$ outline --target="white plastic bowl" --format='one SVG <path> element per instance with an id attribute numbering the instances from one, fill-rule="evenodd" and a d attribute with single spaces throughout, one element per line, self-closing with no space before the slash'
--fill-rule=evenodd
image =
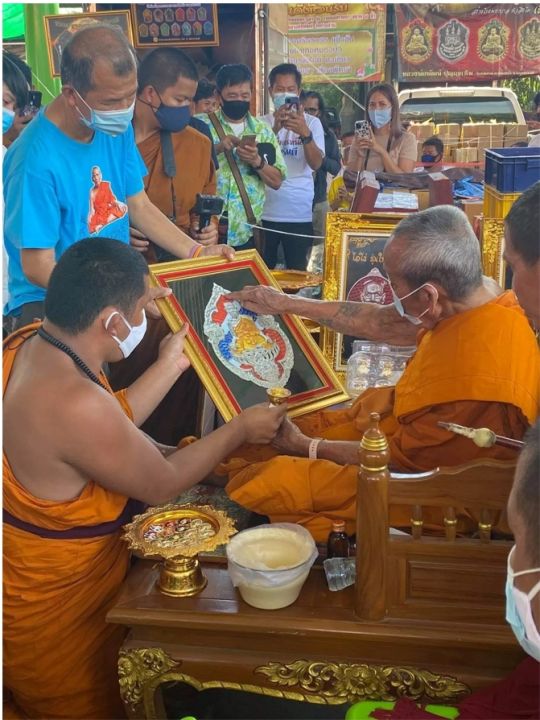
<path id="1" fill-rule="evenodd" d="M 277 523 L 255 527 L 240 532 L 231 539 L 226 549 L 229 573 L 233 583 L 238 589 L 244 601 L 255 607 L 263 609 L 276 609 L 285 607 L 295 602 L 306 579 L 317 554 L 316 546 L 310 533 L 301 526 L 290 523 Z"/>

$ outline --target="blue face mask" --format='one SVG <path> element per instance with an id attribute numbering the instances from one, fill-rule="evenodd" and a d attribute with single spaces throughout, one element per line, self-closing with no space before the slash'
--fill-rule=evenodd
<path id="1" fill-rule="evenodd" d="M 380 109 L 369 109 L 368 111 L 369 117 L 373 126 L 378 129 L 381 128 L 390 122 L 392 118 L 392 108 L 390 107 Z"/>
<path id="2" fill-rule="evenodd" d="M 90 107 L 77 91 L 75 91 L 80 98 L 92 113 L 89 121 L 78 109 L 82 122 L 90 129 L 103 132 L 112 136 L 116 136 L 125 132 L 128 128 L 132 120 L 135 104 L 135 99 L 130 107 L 122 110 L 109 110 L 111 111 L 96 110 Z"/>
<path id="3" fill-rule="evenodd" d="M 10 130 L 14 123 L 15 113 L 10 109 L 3 107 L 3 134 Z"/>
<path id="4" fill-rule="evenodd" d="M 532 569 L 518 572 L 514 572 L 511 565 L 511 560 L 515 547 L 514 546 L 508 555 L 506 589 L 506 620 L 510 625 L 518 642 L 525 652 L 536 660 L 540 662 L 540 636 L 533 617 L 531 607 L 531 601 L 540 591 L 540 580 L 528 594 L 517 589 L 514 584 L 514 577 L 534 573 L 540 573 L 540 568 Z"/>
<path id="5" fill-rule="evenodd" d="M 291 93 L 275 93 L 272 98 L 274 107 L 276 111 L 280 109 L 285 103 L 286 98 L 291 96 Z"/>
<path id="6" fill-rule="evenodd" d="M 397 296 L 393 288 L 391 288 L 394 306 L 399 315 L 410 322 L 414 325 L 421 325 L 421 318 L 429 311 L 429 307 L 418 316 L 411 315 L 405 312 L 402 302 L 405 299 L 411 296 L 423 287 L 428 286 L 437 291 L 433 286 L 428 283 L 426 283 L 400 298 Z"/>
<path id="7" fill-rule="evenodd" d="M 441 157 L 437 156 L 433 156 L 429 154 L 425 154 L 421 156 L 421 160 L 422 164 L 427 165 L 431 165 L 439 161 Z"/>
<path id="8" fill-rule="evenodd" d="M 162 129 L 169 132 L 174 133 L 180 132 L 188 125 L 191 118 L 190 106 L 170 106 L 166 105 L 162 102 L 158 109 L 155 111 L 155 115 Z"/>

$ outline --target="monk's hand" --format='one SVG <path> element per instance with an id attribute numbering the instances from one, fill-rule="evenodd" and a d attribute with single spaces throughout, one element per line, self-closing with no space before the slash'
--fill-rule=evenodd
<path id="1" fill-rule="evenodd" d="M 233 292 L 225 296 L 225 300 L 235 300 L 240 302 L 245 308 L 258 314 L 280 314 L 291 311 L 289 307 L 290 301 L 286 294 L 274 288 L 267 286 L 246 286 L 242 290 Z"/>
<path id="2" fill-rule="evenodd" d="M 160 287 L 150 288 L 150 300 L 146 303 L 145 307 L 145 311 L 147 315 L 153 318 L 157 319 L 161 317 L 161 314 L 155 301 L 155 300 L 167 297 L 172 293 L 171 288 Z"/>
<path id="3" fill-rule="evenodd" d="M 195 218 L 192 223 L 190 233 L 191 237 L 204 246 L 210 246 L 217 245 L 218 241 L 218 229 L 216 225 L 212 223 L 199 232 L 198 227 L 198 218 Z"/>
<path id="4" fill-rule="evenodd" d="M 243 411 L 238 417 L 243 429 L 245 442 L 256 444 L 267 444 L 272 441 L 279 429 L 286 416 L 287 409 L 286 404 L 276 406 L 263 403 L 251 407 Z"/>
<path id="5" fill-rule="evenodd" d="M 142 233 L 136 229 L 130 226 L 129 230 L 130 232 L 130 245 L 136 250 L 142 253 L 147 252 L 149 246 L 149 242 L 147 237 Z"/>
<path id="6" fill-rule="evenodd" d="M 218 245 L 212 245 L 204 246 L 198 257 L 220 256 L 229 261 L 234 260 L 235 254 L 234 248 L 231 247 L 225 244 L 220 244 Z"/>
<path id="7" fill-rule="evenodd" d="M 190 367 L 190 361 L 184 352 L 185 338 L 189 328 L 186 322 L 179 331 L 175 333 L 170 333 L 162 339 L 159 345 L 158 360 L 161 363 L 174 368 L 178 375 L 182 374 L 184 371 Z"/>
<path id="8" fill-rule="evenodd" d="M 303 457 L 308 456 L 310 438 L 304 435 L 297 426 L 286 417 L 285 417 L 280 427 L 278 432 L 272 442 L 272 444 L 280 453 Z"/>

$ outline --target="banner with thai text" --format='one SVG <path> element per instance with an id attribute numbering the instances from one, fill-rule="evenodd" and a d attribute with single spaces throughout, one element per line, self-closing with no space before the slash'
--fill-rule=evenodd
<path id="1" fill-rule="evenodd" d="M 381 79 L 384 71 L 386 16 L 386 6 L 382 4 L 371 4 L 339 3 L 313 4 L 288 4 L 288 17 L 289 60 L 297 65 L 306 83 L 321 82 L 354 82 L 377 81 Z"/>
<path id="2" fill-rule="evenodd" d="M 466 82 L 524 75 L 537 74 L 540 66 L 540 5 L 524 3 L 474 6 L 462 4 L 396 4 L 399 80 L 413 82 Z"/>

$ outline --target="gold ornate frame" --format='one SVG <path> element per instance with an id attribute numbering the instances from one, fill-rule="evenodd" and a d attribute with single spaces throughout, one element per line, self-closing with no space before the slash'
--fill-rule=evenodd
<path id="1" fill-rule="evenodd" d="M 350 213 L 330 212 L 327 216 L 323 285 L 322 298 L 328 301 L 345 301 L 347 258 L 349 239 L 354 236 L 366 235 L 366 242 L 376 237 L 389 237 L 398 222 L 407 215 L 400 213 L 360 214 Z M 342 382 L 345 380 L 346 366 L 342 361 L 341 354 L 343 335 L 328 327 L 323 327 L 321 337 L 321 346 L 324 355 Z"/>
<path id="2" fill-rule="evenodd" d="M 138 5 L 146 8 L 147 4 L 141 3 L 131 3 L 131 18 L 134 40 L 134 46 L 138 49 L 149 49 L 168 46 L 175 47 L 204 47 L 219 46 L 220 42 L 219 24 L 217 7 L 217 3 L 202 3 L 202 5 L 209 5 L 212 13 L 212 19 L 214 30 L 214 35 L 212 40 L 190 40 L 179 38 L 175 39 L 174 36 L 168 40 L 164 38 L 158 38 L 153 41 L 142 42 L 138 26 L 137 9 Z M 180 7 L 182 4 L 173 4 L 172 7 Z M 150 8 L 157 6 L 151 4 Z"/>
<path id="3" fill-rule="evenodd" d="M 136 717 L 142 716 L 150 720 L 164 717 L 159 688 L 164 683 L 174 681 L 190 685 L 198 691 L 215 688 L 229 689 L 285 699 L 321 705 L 341 705 L 367 700 L 395 700 L 401 697 L 408 697 L 414 700 L 428 699 L 434 702 L 452 702 L 471 692 L 468 686 L 452 676 L 434 673 L 426 669 L 403 666 L 335 663 L 301 659 L 286 664 L 273 662 L 254 668 L 253 672 L 262 675 L 272 687 L 216 680 L 201 682 L 194 677 L 182 671 L 182 661 L 175 660 L 159 647 L 149 648 L 134 648 L 120 651 L 118 666 L 120 692 L 124 703 Z"/>
<path id="4" fill-rule="evenodd" d="M 90 19 L 96 22 L 102 22 L 107 23 L 107 18 L 114 16 L 121 18 L 122 22 L 112 27 L 120 27 L 130 42 L 133 46 L 133 38 L 130 14 L 129 10 L 121 9 L 112 11 L 103 11 L 88 13 L 84 13 L 45 15 L 43 19 L 45 32 L 50 72 L 52 77 L 60 77 L 60 67 L 56 68 L 53 53 L 53 44 L 61 33 L 59 33 L 52 38 L 51 27 L 55 21 L 66 21 L 75 22 L 82 19 Z"/>
<path id="5" fill-rule="evenodd" d="M 504 241 L 504 219 L 498 218 L 484 218 L 482 228 L 482 264 L 484 274 L 492 278 L 496 281 L 504 288 L 505 284 L 506 264 L 503 259 Z"/>
<path id="6" fill-rule="evenodd" d="M 292 394 L 288 402 L 288 416 L 294 417 L 345 401 L 348 397 L 338 379 L 301 319 L 293 315 L 281 315 L 280 321 L 303 355 L 319 385 L 296 394 Z M 220 276 L 224 274 L 247 269 L 259 284 L 268 285 L 280 290 L 279 286 L 255 249 L 237 252 L 233 261 L 228 261 L 219 256 L 192 259 L 159 264 L 151 266 L 151 285 L 167 287 L 176 280 L 186 280 L 197 277 Z M 225 421 L 239 414 L 242 408 L 234 393 L 234 388 L 229 387 L 215 362 L 214 358 L 206 349 L 190 323 L 190 329 L 186 338 L 185 351 L 202 383 Z M 159 309 L 173 332 L 178 331 L 189 318 L 188 311 L 180 306 L 173 294 L 166 298 L 158 301 Z M 258 402 L 266 400 L 266 392 L 262 393 Z M 248 382 L 238 378 L 238 383 Z"/>

